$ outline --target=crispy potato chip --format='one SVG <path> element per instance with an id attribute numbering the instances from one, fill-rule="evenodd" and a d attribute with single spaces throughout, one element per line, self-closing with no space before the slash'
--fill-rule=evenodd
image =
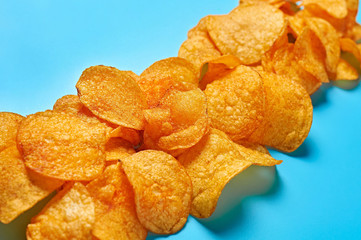
<path id="1" fill-rule="evenodd" d="M 215 59 L 214 59 L 203 64 L 202 68 L 201 69 L 201 74 L 200 78 L 199 87 L 203 90 L 205 89 L 207 84 L 210 83 L 216 79 L 220 78 L 227 74 L 236 67 L 241 64 L 241 62 L 238 57 L 237 57 L 230 55 L 225 55 Z"/>
<path id="2" fill-rule="evenodd" d="M 78 95 L 66 95 L 57 100 L 53 107 L 53 110 L 56 111 L 63 111 L 65 112 L 77 114 L 81 112 L 81 111 L 84 106 L 81 102 Z"/>
<path id="3" fill-rule="evenodd" d="M 310 5 L 318 5 L 318 7 L 324 10 L 329 14 L 334 17 L 340 19 L 345 18 L 347 14 L 348 13 L 346 0 L 303 0 L 303 4 L 306 8 L 307 7 Z"/>
<path id="4" fill-rule="evenodd" d="M 248 139 L 249 141 L 273 147 L 283 151 L 289 152 L 293 151 L 299 147 L 307 136 L 311 127 L 313 114 L 313 109 L 311 100 L 305 89 L 300 85 L 281 76 L 271 73 L 259 71 L 263 79 L 266 98 L 265 111 L 264 117 L 261 124 L 252 134 Z"/>
<path id="5" fill-rule="evenodd" d="M 192 186 L 191 181 L 185 170 L 175 158 L 168 154 L 160 151 L 150 150 L 145 150 L 132 155 L 122 160 L 124 170 L 134 190 L 137 215 L 142 225 L 152 232 L 162 234 L 169 234 L 177 232 L 183 227 L 187 220 L 190 211 L 192 191 Z"/>
<path id="6" fill-rule="evenodd" d="M 135 153 L 135 151 L 132 145 L 127 141 L 121 138 L 110 138 L 106 144 L 105 147 L 106 161 L 109 161 L 120 160 L 131 155 Z"/>
<path id="7" fill-rule="evenodd" d="M 140 78 L 140 82 L 145 81 L 145 79 L 150 79 L 158 78 L 160 79 L 169 78 L 173 79 L 177 81 L 193 83 L 193 84 L 198 85 L 198 72 L 195 68 L 193 64 L 182 58 L 178 57 L 171 57 L 155 62 L 149 67 L 141 73 Z M 138 82 L 141 87 L 143 85 Z"/>
<path id="8" fill-rule="evenodd" d="M 357 80 L 359 77 L 359 75 L 356 69 L 350 64 L 346 61 L 344 59 L 340 58 L 339 61 L 337 68 L 337 75 L 336 79 L 339 80 Z"/>
<path id="9" fill-rule="evenodd" d="M 0 152 L 6 148 L 12 145 L 16 144 L 16 136 L 20 122 L 25 118 L 22 116 L 14 113 L 6 112 L 0 112 Z"/>
<path id="10" fill-rule="evenodd" d="M 283 13 L 275 7 L 272 6 L 264 2 L 259 2 L 255 3 L 241 3 L 227 15 L 213 16 L 207 21 L 207 29 L 212 40 L 223 55 L 233 55 L 238 57 L 242 63 L 247 65 L 254 64 L 260 61 L 262 56 L 274 43 L 282 32 L 286 25 Z"/>
<path id="11" fill-rule="evenodd" d="M 294 48 L 295 59 L 302 68 L 306 71 L 312 75 L 317 79 L 322 82 L 329 82 L 328 75 L 327 75 L 325 67 L 326 51 L 324 46 L 317 35 L 309 27 L 305 27 L 304 29 L 297 39 L 295 43 Z"/>
<path id="12" fill-rule="evenodd" d="M 248 137 L 261 123 L 263 119 L 265 98 L 262 80 L 260 76 L 257 72 L 246 66 L 240 65 L 227 75 L 207 85 L 206 90 L 204 91 L 207 97 L 208 109 L 208 115 L 211 120 L 211 126 L 225 132 L 234 139 L 239 139 Z"/>
<path id="13" fill-rule="evenodd" d="M 144 134 L 144 141 L 147 147 L 153 146 L 152 149 L 161 149 L 167 152 L 182 149 L 188 148 L 197 143 L 208 130 L 209 123 L 207 115 L 207 107 L 206 96 L 199 88 L 188 91 L 170 91 L 162 100 L 158 108 L 149 109 L 144 111 L 144 115 L 146 120 L 146 124 Z"/>
<path id="14" fill-rule="evenodd" d="M 226 134 L 221 131 L 212 128 L 207 135 L 202 138 L 201 141 L 178 157 L 179 162 L 184 166 L 192 181 L 193 189 L 193 193 L 191 211 L 192 215 L 199 218 L 206 218 L 212 215 L 216 207 L 218 199 L 225 185 L 235 176 L 253 164 L 252 161 L 261 156 L 271 161 L 272 157 L 267 154 L 262 154 L 256 151 L 250 149 L 248 152 L 240 151 L 243 147 L 234 143 L 228 138 Z M 257 156 L 250 155 L 251 152 L 258 154 Z M 273 159 L 275 164 L 281 163 Z M 257 159 L 257 161 L 262 161 L 261 159 Z"/>
<path id="15" fill-rule="evenodd" d="M 32 171 L 26 169 L 21 156 L 15 144 L 0 152 L 0 221 L 7 224 L 13 220 L 19 215 L 33 206 L 63 184 L 63 181 L 55 180 L 42 176 Z"/>
<path id="16" fill-rule="evenodd" d="M 133 189 L 119 163 L 108 167 L 107 167 L 101 176 L 87 184 L 86 187 L 93 199 L 95 204 L 95 222 L 92 233 L 98 240 L 135 239 L 146 239 L 147 234 L 147 230 L 142 226 L 137 217 L 135 206 Z"/>
<path id="17" fill-rule="evenodd" d="M 76 86 L 81 102 L 94 114 L 100 118 L 118 125 L 139 130 L 143 129 L 144 125 L 144 118 L 142 114 L 142 110 L 147 108 L 145 96 L 133 76 L 129 71 L 121 71 L 113 67 L 101 66 L 94 66 L 84 70 Z"/>
<path id="18" fill-rule="evenodd" d="M 64 240 L 73 239 L 85 240 L 92 239 L 91 232 L 95 220 L 94 203 L 89 193 L 83 184 L 79 183 L 67 183 L 64 187 L 45 207 L 40 213 L 31 220 L 31 224 L 28 225 L 26 234 L 28 240 L 39 240 L 50 239 L 48 240 L 60 239 Z"/>
<path id="19" fill-rule="evenodd" d="M 105 158 L 104 149 L 106 138 L 105 126 L 97 121 L 86 120 L 75 115 L 62 112 L 51 111 L 47 111 L 30 115 L 22 122 L 19 128 L 17 139 L 19 148 L 23 154 L 25 163 L 27 167 L 43 175 L 63 180 L 90 180 L 96 178 L 103 171 L 105 164 Z"/>

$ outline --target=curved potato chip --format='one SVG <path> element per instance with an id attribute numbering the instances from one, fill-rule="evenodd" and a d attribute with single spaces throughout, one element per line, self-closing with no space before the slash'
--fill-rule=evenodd
<path id="1" fill-rule="evenodd" d="M 230 55 L 225 55 L 207 62 L 202 65 L 199 86 L 203 91 L 205 89 L 207 84 L 210 83 L 216 79 L 220 78 L 224 76 L 230 72 L 232 70 L 242 63 L 239 59 L 240 58 Z"/>
<path id="2" fill-rule="evenodd" d="M 83 184 L 79 183 L 67 183 L 64 187 L 45 207 L 40 213 L 31 220 L 31 224 L 28 225 L 26 234 L 28 240 L 43 240 L 47 239 L 51 240 L 56 239 L 63 240 L 74 239 L 85 240 L 92 239 L 91 232 L 95 220 L 94 203 L 89 193 Z"/>
<path id="3" fill-rule="evenodd" d="M 77 114 L 81 112 L 81 111 L 84 106 L 81 102 L 78 95 L 66 95 L 57 100 L 53 107 L 53 110 L 56 111 L 60 111 Z"/>
<path id="4" fill-rule="evenodd" d="M 329 14 L 334 17 L 340 19 L 345 18 L 348 12 L 347 8 L 347 4 L 345 0 L 303 0 L 303 4 L 306 8 L 307 7 L 310 5 L 318 5 L 318 7 L 324 10 Z"/>
<path id="5" fill-rule="evenodd" d="M 208 115 L 211 120 L 211 126 L 225 132 L 234 139 L 239 139 L 248 137 L 261 123 L 263 118 L 265 99 L 263 85 L 260 75 L 249 67 L 240 65 L 227 75 L 207 85 L 206 90 L 204 91 L 207 97 L 208 109 Z"/>
<path id="6" fill-rule="evenodd" d="M 16 137 L 18 129 L 20 122 L 25 118 L 22 116 L 14 113 L 6 112 L 0 112 L 0 152 L 6 148 L 12 145 L 16 144 Z"/>
<path id="7" fill-rule="evenodd" d="M 355 80 L 359 78 L 359 75 L 356 69 L 350 64 L 346 61 L 341 58 L 340 57 L 339 62 L 337 68 L 337 75 L 336 79 L 339 80 Z"/>
<path id="8" fill-rule="evenodd" d="M 124 170 L 134 190 L 137 215 L 141 223 L 150 231 L 161 234 L 169 234 L 177 232 L 183 227 L 187 220 L 189 213 L 191 204 L 192 188 L 191 181 L 185 170 L 177 160 L 170 155 L 160 151 L 150 150 L 146 150 L 137 153 L 129 157 L 122 160 Z"/>
<path id="9" fill-rule="evenodd" d="M 241 60 L 243 64 L 249 65 L 259 62 L 264 53 L 271 48 L 274 43 L 281 34 L 286 24 L 283 13 L 275 7 L 272 6 L 264 2 L 250 3 L 245 3 L 241 2 L 239 6 L 232 10 L 228 15 L 212 16 L 207 23 L 207 29 L 212 40 L 223 55 L 232 55 L 236 56 Z"/>
<path id="10" fill-rule="evenodd" d="M 95 66 L 85 69 L 76 85 L 81 102 L 93 113 L 100 118 L 118 125 L 139 130 L 143 129 L 144 125 L 144 118 L 142 114 L 142 110 L 147 108 L 145 96 L 133 77 L 134 76 L 127 71 L 121 71 L 113 67 L 101 66 Z"/>
<path id="11" fill-rule="evenodd" d="M 328 76 L 325 69 L 326 51 L 324 46 L 318 36 L 309 27 L 305 27 L 302 32 L 298 37 L 295 43 L 294 48 L 295 59 L 302 68 L 306 71 L 312 75 L 317 79 L 322 82 L 329 82 Z"/>
<path id="12" fill-rule="evenodd" d="M 106 144 L 105 147 L 106 161 L 109 161 L 120 160 L 131 155 L 135 153 L 135 151 L 132 145 L 127 141 L 121 138 L 110 138 Z"/>
<path id="13" fill-rule="evenodd" d="M 252 134 L 248 139 L 249 141 L 273 147 L 283 151 L 290 152 L 298 148 L 302 143 L 309 133 L 312 122 L 313 113 L 313 109 L 311 100 L 305 89 L 297 83 L 288 80 L 281 76 L 271 73 L 259 71 L 263 79 L 266 98 L 265 111 L 263 120 L 261 124 Z"/>
<path id="14" fill-rule="evenodd" d="M 10 222 L 23 212 L 29 209 L 56 189 L 60 187 L 63 183 L 62 181 L 56 180 L 41 176 L 34 172 L 26 169 L 21 156 L 15 144 L 0 152 L 0 221 L 6 224 Z"/>
<path id="15" fill-rule="evenodd" d="M 147 230 L 142 226 L 137 217 L 135 206 L 133 189 L 119 163 L 107 167 L 101 176 L 87 184 L 86 187 L 93 199 L 95 204 L 95 223 L 91 233 L 100 240 L 146 239 L 147 234 Z"/>
<path id="16" fill-rule="evenodd" d="M 194 65 L 196 69 L 200 71 L 202 65 L 206 62 L 219 57 L 222 56 L 220 52 L 213 43 L 211 39 L 206 35 L 205 36 L 201 35 L 197 35 L 190 38 L 189 38 L 184 42 L 182 44 L 178 52 L 178 56 L 187 60 Z"/>
<path id="17" fill-rule="evenodd" d="M 104 149 L 106 138 L 105 126 L 97 121 L 93 121 L 78 117 L 77 115 L 53 111 L 41 112 L 28 116 L 20 125 L 17 137 L 19 150 L 23 153 L 25 164 L 27 167 L 43 175 L 63 180 L 90 180 L 96 178 L 103 171 L 105 164 L 105 158 Z"/>
<path id="18" fill-rule="evenodd" d="M 224 132 L 212 128 L 207 135 L 204 136 L 199 143 L 189 149 L 178 157 L 179 162 L 184 166 L 192 181 L 193 189 L 193 193 L 191 211 L 192 215 L 199 218 L 206 218 L 212 215 L 216 207 L 220 195 L 226 184 L 235 176 L 253 164 L 260 164 L 264 161 L 265 165 L 270 165 L 272 160 L 275 165 L 281 162 L 274 159 L 270 156 L 250 149 L 246 151 L 240 151 L 243 147 L 232 142 Z M 261 155 L 261 159 L 256 159 L 260 157 Z"/>

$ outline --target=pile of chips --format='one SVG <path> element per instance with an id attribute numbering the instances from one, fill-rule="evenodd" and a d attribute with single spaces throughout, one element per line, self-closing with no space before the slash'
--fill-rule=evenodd
<path id="1" fill-rule="evenodd" d="M 359 1 L 345 0 L 305 0 L 301 2 L 289 0 L 244 0 L 228 14 L 204 17 L 188 34 L 188 38 L 180 47 L 179 56 L 161 60 L 151 65 L 139 75 L 107 66 L 93 66 L 84 71 L 76 85 L 79 95 L 66 95 L 55 102 L 53 109 L 23 117 L 16 113 L 0 112 L 0 221 L 7 224 L 57 189 L 57 194 L 31 222 L 27 228 L 27 239 L 145 239 L 149 231 L 160 234 L 171 234 L 181 230 L 190 214 L 199 218 L 212 216 L 224 186 L 235 176 L 252 165 L 273 166 L 282 162 L 271 157 L 265 146 L 288 152 L 296 150 L 308 135 L 312 122 L 313 107 L 310 96 L 325 82 L 332 80 L 357 80 L 360 72 L 361 46 L 356 41 L 361 38 L 361 26 L 355 22 Z"/>

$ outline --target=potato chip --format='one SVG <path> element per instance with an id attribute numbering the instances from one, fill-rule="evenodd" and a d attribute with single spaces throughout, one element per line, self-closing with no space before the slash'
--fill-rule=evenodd
<path id="1" fill-rule="evenodd" d="M 340 42 L 341 50 L 344 52 L 348 52 L 354 55 L 359 62 L 361 62 L 361 54 L 359 49 L 356 43 L 352 39 L 346 38 L 340 38 Z"/>
<path id="2" fill-rule="evenodd" d="M 227 75 L 207 85 L 206 90 L 204 91 L 207 97 L 208 109 L 208 115 L 211 120 L 211 126 L 225 132 L 234 139 L 239 139 L 248 137 L 261 123 L 263 119 L 265 100 L 263 85 L 260 75 L 249 67 L 240 65 Z"/>
<path id="3" fill-rule="evenodd" d="M 187 220 L 189 213 L 191 204 L 192 188 L 191 181 L 185 170 L 176 159 L 170 155 L 160 151 L 150 150 L 145 150 L 132 155 L 122 160 L 124 170 L 134 190 L 137 215 L 142 225 L 152 232 L 162 234 L 170 234 L 178 231 L 183 227 Z"/>
<path id="4" fill-rule="evenodd" d="M 84 106 L 81 102 L 78 95 L 66 95 L 57 100 L 53 107 L 53 110 L 56 111 L 63 111 L 65 112 L 77 114 L 81 112 L 81 111 Z"/>
<path id="5" fill-rule="evenodd" d="M 309 27 L 305 27 L 304 29 L 297 39 L 295 43 L 294 48 L 295 59 L 302 68 L 306 71 L 312 75 L 317 79 L 322 82 L 329 82 L 328 75 L 327 75 L 325 67 L 326 51 L 324 46 L 317 35 Z"/>
<path id="6" fill-rule="evenodd" d="M 283 13 L 275 7 L 272 6 L 264 2 L 250 3 L 245 3 L 241 2 L 239 6 L 232 10 L 228 15 L 212 16 L 207 23 L 207 29 L 212 40 L 223 55 L 233 55 L 238 57 L 242 63 L 247 65 L 254 64 L 260 61 L 263 54 L 272 46 L 284 29 L 286 24 Z"/>
<path id="7" fill-rule="evenodd" d="M 146 145 L 156 145 L 155 149 L 161 149 L 167 152 L 180 149 L 184 149 L 192 146 L 197 143 L 208 130 L 209 123 L 206 110 L 207 108 L 206 96 L 199 88 L 188 91 L 170 91 L 162 100 L 158 108 L 149 109 L 144 111 L 144 115 L 146 119 L 146 124 L 144 134 L 144 141 Z M 146 139 L 151 137 L 151 140 Z"/>
<path id="8" fill-rule="evenodd" d="M 281 76 L 271 73 L 259 71 L 263 80 L 266 98 L 265 103 L 265 111 L 263 120 L 261 124 L 252 134 L 248 139 L 249 141 L 258 143 L 264 145 L 270 146 L 283 151 L 289 152 L 293 151 L 299 147 L 308 135 L 312 123 L 313 109 L 311 100 L 305 89 L 300 85 Z"/>
<path id="9" fill-rule="evenodd" d="M 105 126 L 97 121 L 93 121 L 78 117 L 77 115 L 53 111 L 47 111 L 30 115 L 21 123 L 17 137 L 19 150 L 23 153 L 25 164 L 27 167 L 43 175 L 63 180 L 90 180 L 96 178 L 103 171 L 105 164 L 105 158 L 104 149 L 106 138 Z"/>
<path id="10" fill-rule="evenodd" d="M 109 136 L 110 137 L 115 138 L 119 137 L 124 139 L 126 140 L 134 146 L 136 146 L 140 143 L 141 139 L 140 140 L 140 135 L 139 131 L 133 129 L 120 126 L 110 131 Z"/>
<path id="11" fill-rule="evenodd" d="M 85 69 L 76 85 L 81 102 L 94 114 L 100 118 L 118 125 L 139 130 L 143 129 L 144 125 L 144 118 L 142 114 L 142 110 L 147 108 L 145 96 L 133 77 L 128 71 L 121 71 L 113 67 L 101 66 L 95 66 Z"/>
<path id="12" fill-rule="evenodd" d="M 0 221 L 7 224 L 13 220 L 19 215 L 33 206 L 63 184 L 63 181 L 55 180 L 42 176 L 32 171 L 26 169 L 21 156 L 15 144 L 0 152 Z"/>
<path id="13" fill-rule="evenodd" d="M 106 161 L 109 161 L 120 160 L 131 155 L 135 153 L 135 151 L 132 145 L 127 141 L 121 138 L 110 138 L 106 144 L 105 147 Z"/>
<path id="14" fill-rule="evenodd" d="M 16 136 L 20 122 L 25 118 L 23 116 L 14 113 L 6 112 L 0 112 L 0 152 L 6 148 L 12 145 L 16 144 Z"/>
<path id="15" fill-rule="evenodd" d="M 347 5 L 346 0 L 303 0 L 303 4 L 306 8 L 307 7 L 310 5 L 316 5 L 320 8 L 324 10 L 333 17 L 340 19 L 345 18 L 348 12 L 347 9 Z"/>
<path id="16" fill-rule="evenodd" d="M 241 64 L 241 62 L 238 57 L 237 57 L 230 55 L 225 55 L 207 62 L 203 64 L 201 71 L 200 81 L 199 83 L 199 87 L 203 90 L 205 89 L 207 84 L 210 83 L 216 79 L 220 78 L 224 76 L 239 65 Z"/>
<path id="17" fill-rule="evenodd" d="M 40 213 L 31 220 L 31 224 L 28 225 L 26 234 L 28 240 L 42 240 L 47 239 L 51 240 L 56 239 L 62 240 L 75 239 L 83 240 L 92 239 L 91 232 L 95 220 L 94 203 L 89 193 L 83 184 L 79 183 L 67 183 L 64 187 L 45 207 Z"/>
<path id="18" fill-rule="evenodd" d="M 346 37 L 350 38 L 355 41 L 357 41 L 361 39 L 361 25 L 359 23 L 355 23 L 353 27 L 350 29 L 349 30 L 348 35 L 347 33 Z"/>
<path id="19" fill-rule="evenodd" d="M 226 134 L 221 131 L 212 128 L 207 135 L 202 138 L 201 141 L 178 157 L 179 162 L 184 166 L 192 181 L 193 191 L 191 214 L 196 217 L 201 218 L 206 218 L 212 215 L 216 207 L 218 199 L 225 185 L 235 176 L 253 164 L 253 162 L 256 158 L 247 159 L 251 157 L 248 152 L 240 152 L 238 149 L 245 148 L 234 143 L 228 138 Z M 272 159 L 269 155 L 263 154 L 268 159 Z M 249 150 L 249 152 L 258 152 L 253 150 Z M 262 156 L 259 152 L 257 157 Z"/>
<path id="20" fill-rule="evenodd" d="M 132 239 L 146 239 L 147 234 L 147 230 L 142 226 L 137 217 L 135 206 L 133 190 L 120 164 L 118 164 L 107 167 L 101 176 L 87 184 L 86 187 L 95 202 L 95 223 L 91 233 L 99 240 Z"/>
<path id="21" fill-rule="evenodd" d="M 350 64 L 346 61 L 341 58 L 340 57 L 339 62 L 337 68 L 337 75 L 336 79 L 339 80 L 355 80 L 359 78 L 359 75 L 356 69 Z"/>

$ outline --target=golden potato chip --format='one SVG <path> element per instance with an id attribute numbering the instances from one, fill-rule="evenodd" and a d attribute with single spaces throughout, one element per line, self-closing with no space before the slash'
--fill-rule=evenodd
<path id="1" fill-rule="evenodd" d="M 234 139 L 239 139 L 248 137 L 261 123 L 263 119 L 265 100 L 263 85 L 260 75 L 249 67 L 240 65 L 227 75 L 207 85 L 206 89 L 204 91 L 207 97 L 208 110 L 208 115 L 211 121 L 211 126 L 225 132 Z"/>
<path id="2" fill-rule="evenodd" d="M 135 153 L 135 151 L 132 145 L 127 141 L 121 138 L 110 138 L 106 144 L 105 147 L 106 161 L 110 161 L 119 160 L 129 156 Z"/>
<path id="3" fill-rule="evenodd" d="M 203 90 L 205 89 L 207 84 L 210 83 L 216 79 L 220 78 L 228 73 L 239 65 L 241 64 L 241 62 L 238 57 L 237 57 L 230 55 L 225 55 L 207 62 L 203 64 L 201 71 L 200 81 L 199 83 L 199 87 Z"/>
<path id="4" fill-rule="evenodd" d="M 334 17 L 340 19 L 345 18 L 348 12 L 347 9 L 347 5 L 346 0 L 303 0 L 303 4 L 306 8 L 307 7 L 310 5 L 316 5 L 320 8 L 324 10 L 329 14 Z"/>
<path id="5" fill-rule="evenodd" d="M 144 125 L 144 118 L 142 114 L 142 110 L 147 108 L 145 96 L 133 77 L 128 71 L 121 71 L 113 67 L 101 66 L 95 66 L 85 69 L 76 85 L 81 102 L 94 114 L 100 118 L 118 125 L 139 130 L 143 129 Z"/>
<path id="6" fill-rule="evenodd" d="M 56 111 L 62 111 L 77 114 L 81 111 L 84 106 L 81 102 L 78 95 L 66 95 L 57 100 L 53 107 L 53 110 Z"/>
<path id="7" fill-rule="evenodd" d="M 16 137 L 18 129 L 20 122 L 25 118 L 20 115 L 14 113 L 6 112 L 0 112 L 0 152 L 6 148 L 12 145 L 16 144 Z"/>
<path id="8" fill-rule="evenodd" d="M 359 75 L 356 69 L 350 64 L 346 61 L 341 58 L 340 57 L 339 62 L 337 68 L 337 75 L 336 79 L 339 80 L 355 80 L 359 78 Z"/>
<path id="9" fill-rule="evenodd" d="M 79 183 L 67 183 L 64 187 L 45 207 L 40 213 L 31 220 L 31 224 L 28 225 L 26 234 L 28 240 L 43 240 L 47 239 L 52 240 L 56 239 L 63 240 L 74 239 L 85 240 L 92 239 L 91 232 L 95 218 L 94 203 L 89 193 L 83 184 Z"/>
<path id="10" fill-rule="evenodd" d="M 149 109 L 144 111 L 144 115 L 146 120 L 146 124 L 144 134 L 144 142 L 148 147 L 156 145 L 155 149 L 161 149 L 168 152 L 174 150 L 187 148 L 197 143 L 208 130 L 209 123 L 207 115 L 207 107 L 206 96 L 199 88 L 188 91 L 170 91 L 162 100 L 158 108 Z M 149 140 L 146 138 L 152 138 Z"/>
<path id="11" fill-rule="evenodd" d="M 207 23 L 207 29 L 212 40 L 223 55 L 233 55 L 238 57 L 243 64 L 249 65 L 259 62 L 264 53 L 272 46 L 282 32 L 286 25 L 283 13 L 275 7 L 264 2 L 246 3 L 242 2 L 239 6 L 232 10 L 228 15 L 212 16 Z"/>
<path id="12" fill-rule="evenodd" d="M 155 233 L 164 234 L 170 234 L 178 231 L 183 227 L 187 220 L 189 213 L 191 204 L 192 188 L 191 181 L 185 170 L 175 158 L 168 154 L 160 151 L 150 150 L 145 150 L 132 155 L 122 160 L 124 170 L 134 190 L 137 216 L 144 227 Z"/>
<path id="13" fill-rule="evenodd" d="M 104 149 L 106 138 L 105 126 L 97 121 L 93 121 L 78 117 L 77 115 L 53 111 L 41 112 L 28 116 L 20 125 L 17 137 L 19 150 L 23 153 L 25 164 L 27 167 L 43 175 L 63 180 L 90 180 L 95 178 L 102 173 L 105 165 L 105 158 Z"/>
<path id="14" fill-rule="evenodd" d="M 305 89 L 300 85 L 281 76 L 271 73 L 259 71 L 263 80 L 266 98 L 265 103 L 265 111 L 263 120 L 261 124 L 252 134 L 248 139 L 249 141 L 273 147 L 283 151 L 290 152 L 298 148 L 307 136 L 311 127 L 313 114 L 313 109 L 311 100 Z"/>
<path id="15" fill-rule="evenodd" d="M 325 67 L 326 51 L 324 46 L 317 35 L 309 27 L 305 27 L 301 34 L 298 37 L 295 43 L 294 48 L 295 59 L 302 68 L 306 71 L 312 75 L 317 79 L 322 82 L 329 82 L 328 75 L 327 75 Z"/>
<path id="16" fill-rule="evenodd" d="M 99 240 L 132 239 L 146 239 L 147 234 L 147 230 L 143 227 L 139 221 L 136 213 L 133 190 L 120 164 L 119 163 L 107 167 L 101 176 L 87 184 L 86 187 L 93 199 L 95 204 L 95 223 L 91 233 Z"/>
<path id="17" fill-rule="evenodd" d="M 26 169 L 21 156 L 15 144 L 0 152 L 0 221 L 7 224 L 13 220 L 19 215 L 33 206 L 63 184 L 63 181 L 55 180 L 41 176 L 34 172 Z"/>
<path id="18" fill-rule="evenodd" d="M 245 152 L 240 151 L 243 147 L 234 143 L 228 138 L 226 134 L 221 131 L 212 128 L 207 135 L 204 136 L 199 143 L 189 149 L 178 157 L 178 161 L 184 166 L 192 181 L 193 191 L 191 214 L 196 217 L 202 218 L 206 218 L 212 215 L 216 207 L 218 199 L 225 185 L 235 176 L 253 164 L 253 160 L 262 155 L 261 153 L 250 149 L 249 151 Z M 263 154 L 263 157 L 271 161 L 272 157 L 267 154 Z M 254 152 L 259 155 L 253 157 L 249 153 Z M 273 159 L 275 164 L 281 163 Z M 262 161 L 261 159 L 257 159 L 257 161 Z"/>
<path id="19" fill-rule="evenodd" d="M 193 64 L 182 58 L 178 57 L 171 57 L 155 62 L 149 67 L 141 73 L 140 78 L 140 82 L 146 81 L 150 81 L 155 78 L 158 79 L 170 78 L 177 81 L 193 83 L 193 84 L 198 85 L 198 72 L 195 68 Z M 138 82 L 138 83 L 142 89 L 142 84 Z"/>
<path id="20" fill-rule="evenodd" d="M 207 34 L 205 36 L 199 35 L 197 35 L 187 39 L 185 42 L 183 42 L 178 52 L 178 56 L 187 60 L 194 65 L 197 70 L 200 70 L 202 65 L 206 62 L 219 57 L 221 56 L 221 54 Z"/>

